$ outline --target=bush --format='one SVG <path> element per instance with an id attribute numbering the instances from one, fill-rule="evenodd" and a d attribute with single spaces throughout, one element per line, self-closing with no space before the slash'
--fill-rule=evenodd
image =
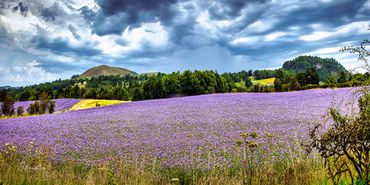
<path id="1" fill-rule="evenodd" d="M 2 115 L 3 113 L 6 116 L 11 116 L 15 113 L 14 106 L 15 101 L 14 100 L 12 97 L 7 95 L 4 100 L 1 106 Z"/>
<path id="2" fill-rule="evenodd" d="M 309 145 L 311 149 L 317 149 L 320 154 L 324 158 L 326 167 L 329 175 L 334 184 L 339 184 L 341 177 L 346 175 L 350 177 L 353 185 L 356 181 L 357 184 L 370 184 L 370 105 L 370 93 L 368 92 L 361 96 L 358 102 L 359 110 L 357 114 L 352 116 L 342 115 L 340 113 L 337 109 L 330 109 L 330 113 L 331 117 L 334 122 L 331 128 L 324 133 L 320 138 L 317 134 L 319 124 L 314 128 L 310 134 L 313 142 Z"/>
<path id="3" fill-rule="evenodd" d="M 24 110 L 23 106 L 19 106 L 17 109 L 17 116 L 21 116 L 24 112 Z"/>
<path id="4" fill-rule="evenodd" d="M 49 114 L 52 114 L 55 110 L 55 101 L 50 101 L 49 103 L 48 110 Z"/>

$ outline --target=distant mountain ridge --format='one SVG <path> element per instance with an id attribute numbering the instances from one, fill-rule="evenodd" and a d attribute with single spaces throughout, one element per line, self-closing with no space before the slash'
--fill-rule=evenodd
<path id="1" fill-rule="evenodd" d="M 348 73 L 348 72 L 339 62 L 332 58 L 322 58 L 314 56 L 300 56 L 292 60 L 288 61 L 287 61 L 283 64 L 282 68 L 286 70 L 291 71 L 295 73 L 301 73 L 306 71 L 307 69 L 312 68 L 316 68 L 320 81 L 326 81 L 333 77 L 333 76 L 337 76 L 342 72 Z"/>
<path id="2" fill-rule="evenodd" d="M 131 71 L 125 68 L 116 67 L 112 67 L 107 65 L 100 65 L 95 67 L 94 67 L 87 70 L 80 75 L 80 77 L 84 78 L 88 78 L 101 76 L 120 75 L 122 76 L 127 75 L 136 75 L 137 73 L 133 71 Z"/>

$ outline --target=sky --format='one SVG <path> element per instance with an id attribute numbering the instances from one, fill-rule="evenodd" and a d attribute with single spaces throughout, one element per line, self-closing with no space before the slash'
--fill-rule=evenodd
<path id="1" fill-rule="evenodd" d="M 357 46 L 363 39 L 369 38 L 370 33 L 367 29 L 370 22 L 370 0 L 0 0 L 0 86 L 21 86 L 68 78 L 75 74 L 79 74 L 89 68 L 102 64 L 130 69 L 138 73 L 149 72 L 162 72 L 169 73 L 174 71 L 195 70 L 215 70 L 219 73 L 261 69 L 275 69 L 281 67 L 283 63 L 301 55 L 311 55 L 334 58 L 344 65 L 347 69 L 353 69 L 360 65 L 355 55 L 338 52 L 341 47 L 351 45 Z"/>

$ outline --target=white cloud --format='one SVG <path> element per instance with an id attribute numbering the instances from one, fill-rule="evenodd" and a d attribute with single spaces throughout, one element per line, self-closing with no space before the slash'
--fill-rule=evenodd
<path id="1" fill-rule="evenodd" d="M 324 39 L 331 37 L 346 36 L 344 35 L 355 34 L 365 34 L 367 33 L 367 29 L 370 22 L 366 21 L 361 21 L 363 22 L 353 22 L 339 27 L 330 32 L 331 31 L 314 31 L 313 33 L 306 35 L 305 35 L 298 37 L 302 40 L 307 41 L 316 41 Z"/>
<path id="2" fill-rule="evenodd" d="M 233 23 L 233 21 L 229 20 L 211 20 L 210 17 L 208 10 L 205 10 L 200 13 L 196 20 L 201 28 L 202 29 L 209 35 L 210 34 L 213 36 L 217 36 L 220 31 L 220 29 L 226 28 L 232 25 Z"/>
<path id="3" fill-rule="evenodd" d="M 286 35 L 288 34 L 284 32 L 275 32 L 270 34 L 269 34 L 264 37 L 264 40 L 267 41 L 274 41 L 280 38 L 281 37 L 285 36 Z"/>
<path id="4" fill-rule="evenodd" d="M 48 28 L 43 20 L 38 17 L 34 15 L 33 15 L 31 11 L 29 11 L 26 17 L 18 13 L 13 13 L 10 9 L 8 10 L 3 10 L 3 15 L 0 15 L 0 21 L 3 22 L 10 31 L 11 32 L 23 32 L 32 34 L 36 34 L 37 30 L 37 26 L 42 27 L 40 28 L 46 29 Z"/>
<path id="5" fill-rule="evenodd" d="M 57 79 L 56 75 L 46 71 L 38 65 L 41 64 L 35 60 L 32 61 L 27 63 L 23 65 L 18 65 L 5 67 L 1 67 L 0 70 L 0 80 L 1 78 L 0 84 L 7 85 L 15 85 L 13 84 L 21 85 L 25 85 L 29 84 L 45 82 L 50 81 Z"/>
<path id="6" fill-rule="evenodd" d="M 99 36 L 95 34 L 90 36 L 89 40 L 97 43 L 97 48 L 105 53 L 103 54 L 109 55 L 113 57 L 121 57 L 131 51 L 136 51 L 142 49 L 143 45 L 148 45 L 151 47 L 159 48 L 169 46 L 169 34 L 165 27 L 163 27 L 159 21 L 154 23 L 143 23 L 140 27 L 131 29 L 128 26 L 121 35 L 111 35 Z M 116 40 L 122 40 L 127 43 L 125 45 L 117 44 Z"/>
<path id="7" fill-rule="evenodd" d="M 266 20 L 258 20 L 254 22 L 247 27 L 248 30 L 254 32 L 262 32 L 267 30 L 273 27 L 276 22 L 277 21 L 273 19 L 270 19 Z"/>
<path id="8" fill-rule="evenodd" d="M 317 31 L 315 32 L 314 32 L 311 34 L 298 37 L 302 40 L 307 41 L 316 41 L 321 40 L 330 36 L 331 35 L 333 34 L 331 32 Z"/>
<path id="9" fill-rule="evenodd" d="M 70 0 L 70 4 L 73 8 L 78 9 L 79 9 L 85 6 L 89 8 L 89 9 L 94 11 L 98 11 L 100 8 L 97 3 L 93 0 L 82 0 L 84 1 L 78 0 Z"/>
<path id="10" fill-rule="evenodd" d="M 123 36 L 123 38 L 127 40 L 130 44 L 135 45 L 133 46 L 139 45 L 144 42 L 150 43 L 151 45 L 156 46 L 161 46 L 166 45 L 169 39 L 169 35 L 166 29 L 162 26 L 160 22 L 156 22 L 154 23 L 143 23 L 141 27 L 135 28 L 131 30 L 128 28 L 124 31 Z"/>
<path id="11" fill-rule="evenodd" d="M 231 44 L 236 45 L 250 45 L 254 44 L 260 40 L 260 38 L 256 36 L 252 36 L 250 37 L 243 37 L 237 38 L 231 41 Z"/>

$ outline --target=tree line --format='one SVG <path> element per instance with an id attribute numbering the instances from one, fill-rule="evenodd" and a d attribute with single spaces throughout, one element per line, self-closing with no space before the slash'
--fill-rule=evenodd
<path id="1" fill-rule="evenodd" d="M 325 82 L 321 82 L 316 68 L 310 68 L 304 72 L 296 73 L 282 68 L 277 70 L 264 70 L 248 71 L 244 70 L 239 72 L 218 74 L 216 71 L 193 71 L 187 70 L 183 72 L 174 72 L 169 74 L 159 73 L 150 75 L 146 74 L 118 76 L 103 76 L 88 78 L 80 78 L 77 74 L 70 79 L 61 80 L 23 87 L 0 90 L 0 102 L 4 101 L 4 93 L 8 94 L 16 101 L 39 100 L 43 99 L 42 92 L 48 94 L 49 99 L 71 98 L 82 99 L 100 99 L 135 100 L 140 100 L 192 95 L 235 92 L 277 92 L 288 91 L 322 87 L 343 87 L 360 85 L 369 78 L 369 74 L 351 74 L 342 72 L 338 75 L 334 76 Z M 262 85 L 257 83 L 253 84 L 251 78 L 260 79 L 275 77 L 274 85 Z M 32 112 L 38 112 L 37 110 Z"/>
<path id="2" fill-rule="evenodd" d="M 40 95 L 40 100 L 34 102 L 30 104 L 26 111 L 27 111 L 28 115 L 43 114 L 47 113 L 52 114 L 55 110 L 55 101 L 51 100 L 46 92 L 42 92 Z M 24 107 L 19 105 L 16 109 L 14 108 L 15 100 L 13 97 L 8 95 L 6 91 L 2 90 L 1 89 L 0 95 L 2 96 L 0 97 L 1 105 L 0 116 L 5 116 L 10 117 L 15 115 L 20 116 L 22 116 L 25 112 Z"/>
<path id="3" fill-rule="evenodd" d="M 247 92 L 252 83 L 249 77 L 254 74 L 250 71 L 243 71 L 235 73 L 225 73 L 221 75 L 214 71 L 192 71 L 188 70 L 183 72 L 174 72 L 170 74 L 159 73 L 150 75 L 146 74 L 136 75 L 114 76 L 103 76 L 88 78 L 80 78 L 77 74 L 70 79 L 62 80 L 61 79 L 51 82 L 17 88 L 9 89 L 6 91 L 17 101 L 37 100 L 41 99 L 41 93 L 45 92 L 49 95 L 51 99 L 67 98 L 90 99 L 106 99 L 129 100 L 139 100 L 177 96 L 217 93 L 234 92 Z M 244 88 L 240 88 L 236 83 L 243 83 Z"/>

